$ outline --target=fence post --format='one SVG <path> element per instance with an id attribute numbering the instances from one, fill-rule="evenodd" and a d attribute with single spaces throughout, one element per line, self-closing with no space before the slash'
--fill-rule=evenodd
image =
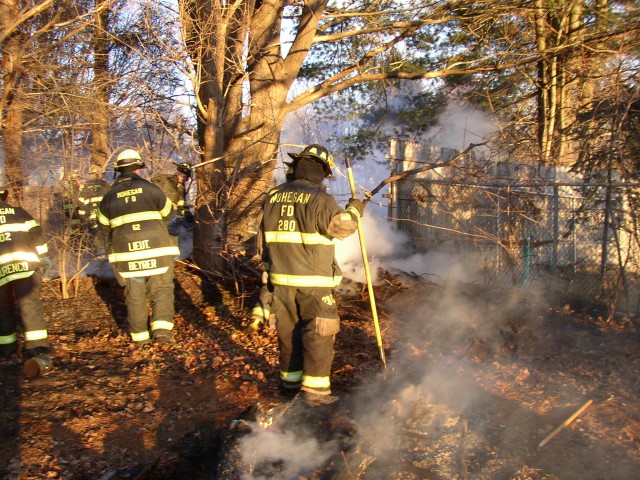
<path id="1" fill-rule="evenodd" d="M 496 278 L 499 278 L 500 266 L 500 247 L 501 235 L 500 230 L 501 226 L 500 217 L 501 213 L 500 206 L 500 190 L 499 186 L 496 190 L 496 210 L 497 208 L 496 217 L 496 257 L 495 270 Z"/>
<path id="2" fill-rule="evenodd" d="M 525 238 L 524 247 L 524 255 L 523 253 L 524 261 L 524 268 L 523 281 L 523 285 L 528 285 L 530 278 L 530 263 L 531 259 L 530 250 L 531 240 L 529 236 Z"/>
<path id="3" fill-rule="evenodd" d="M 396 139 L 391 139 L 389 154 L 385 154 L 385 158 L 389 159 L 390 172 L 390 176 L 396 175 L 402 173 L 400 166 L 404 164 L 400 162 L 401 158 L 400 151 L 402 145 L 400 141 Z M 398 186 L 395 181 L 394 182 L 389 183 L 389 190 L 388 197 L 389 201 L 388 206 L 388 217 L 393 223 L 394 228 L 398 230 L 398 206 L 399 202 L 398 193 Z"/>
<path id="4" fill-rule="evenodd" d="M 605 195 L 604 218 L 603 223 L 601 252 L 600 275 L 601 288 L 603 287 L 606 270 L 606 266 L 608 258 L 608 253 L 609 231 L 611 219 L 611 201 L 612 189 L 610 177 L 606 187 Z"/>
<path id="5" fill-rule="evenodd" d="M 577 272 L 577 263 L 578 259 L 577 246 L 577 238 L 576 234 L 577 222 L 575 211 L 576 211 L 576 199 L 572 197 L 571 204 L 571 213 L 572 217 L 571 222 L 572 250 L 572 269 L 574 276 Z"/>
<path id="6" fill-rule="evenodd" d="M 558 288 L 559 284 L 558 273 L 558 255 L 559 233 L 559 188 L 556 182 L 554 180 L 553 191 L 553 198 L 552 200 L 553 204 L 552 223 L 553 221 L 552 230 L 552 272 L 553 294 L 556 299 L 556 303 L 559 299 L 559 295 Z"/>

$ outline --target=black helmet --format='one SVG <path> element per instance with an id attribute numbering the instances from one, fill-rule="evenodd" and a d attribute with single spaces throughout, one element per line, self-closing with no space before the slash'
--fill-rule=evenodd
<path id="1" fill-rule="evenodd" d="M 313 144 L 304 148 L 303 152 L 297 153 L 288 153 L 289 156 L 296 161 L 302 158 L 307 158 L 313 160 L 322 165 L 323 169 L 324 169 L 326 178 L 331 178 L 333 175 L 331 169 L 334 165 L 333 158 L 325 147 L 317 144 Z"/>
<path id="2" fill-rule="evenodd" d="M 177 164 L 177 171 L 184 174 L 189 177 L 191 177 L 192 171 L 191 165 L 185 162 L 184 162 Z"/>
<path id="3" fill-rule="evenodd" d="M 114 171 L 120 171 L 127 167 L 134 167 L 137 169 L 144 168 L 146 166 L 142 160 L 140 154 L 136 150 L 130 149 L 126 149 L 118 155 L 117 159 L 114 166 Z"/>

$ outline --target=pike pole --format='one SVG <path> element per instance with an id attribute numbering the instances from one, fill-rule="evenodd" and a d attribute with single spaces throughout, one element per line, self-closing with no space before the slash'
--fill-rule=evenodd
<path id="1" fill-rule="evenodd" d="M 377 312 L 374 294 L 368 260 L 362 227 L 360 218 L 358 216 L 357 225 L 360 244 L 367 285 L 371 308 L 373 318 L 377 344 L 381 360 L 385 371 L 387 369 L 385 356 L 380 329 Z M 349 158 L 345 158 L 345 161 L 348 177 L 352 198 L 356 198 L 356 192 L 352 169 Z"/>

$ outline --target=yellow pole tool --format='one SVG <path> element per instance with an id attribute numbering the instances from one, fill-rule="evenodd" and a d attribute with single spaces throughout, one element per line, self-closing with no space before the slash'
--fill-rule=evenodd
<path id="1" fill-rule="evenodd" d="M 360 218 L 358 218 L 357 223 L 358 232 L 364 267 L 367 285 L 374 325 L 377 343 L 382 363 L 386 372 L 386 362 L 377 312 L 374 294 L 368 260 L 362 227 Z M 350 161 L 347 157 L 345 160 L 352 198 L 356 198 L 356 193 L 354 179 Z"/>

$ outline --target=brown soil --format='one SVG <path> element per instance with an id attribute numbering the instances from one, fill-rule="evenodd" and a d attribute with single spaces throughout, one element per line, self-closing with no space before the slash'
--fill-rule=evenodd
<path id="1" fill-rule="evenodd" d="M 347 422 L 359 454 L 366 455 L 368 468 L 335 478 L 392 479 L 635 479 L 640 471 L 640 350 L 635 322 L 622 318 L 607 322 L 596 315 L 551 309 L 539 298 L 460 284 L 453 290 L 430 284 L 398 282 L 390 278 L 375 290 L 387 365 L 382 367 L 366 292 L 361 285 L 346 284 L 337 295 L 344 326 L 337 339 L 332 381 L 345 406 L 333 413 Z M 240 333 L 247 323 L 250 298 L 243 298 L 181 264 L 176 271 L 176 345 L 135 349 L 122 322 L 125 312 L 121 289 L 113 281 L 82 278 L 75 298 L 61 300 L 59 282 L 47 282 L 43 294 L 49 328 L 55 352 L 55 367 L 47 376 L 25 379 L 20 356 L 0 361 L 2 387 L 0 473 L 6 479 L 97 479 L 102 478 L 213 479 L 231 422 L 257 403 L 273 407 L 288 401 L 277 390 L 277 345 L 273 331 L 250 337 Z M 307 469 L 290 478 L 328 478 Z M 541 441 L 564 422 L 568 425 L 541 446 Z M 588 401 L 587 409 L 570 422 L 565 422 Z M 344 459 L 355 453 L 341 452 Z"/>

